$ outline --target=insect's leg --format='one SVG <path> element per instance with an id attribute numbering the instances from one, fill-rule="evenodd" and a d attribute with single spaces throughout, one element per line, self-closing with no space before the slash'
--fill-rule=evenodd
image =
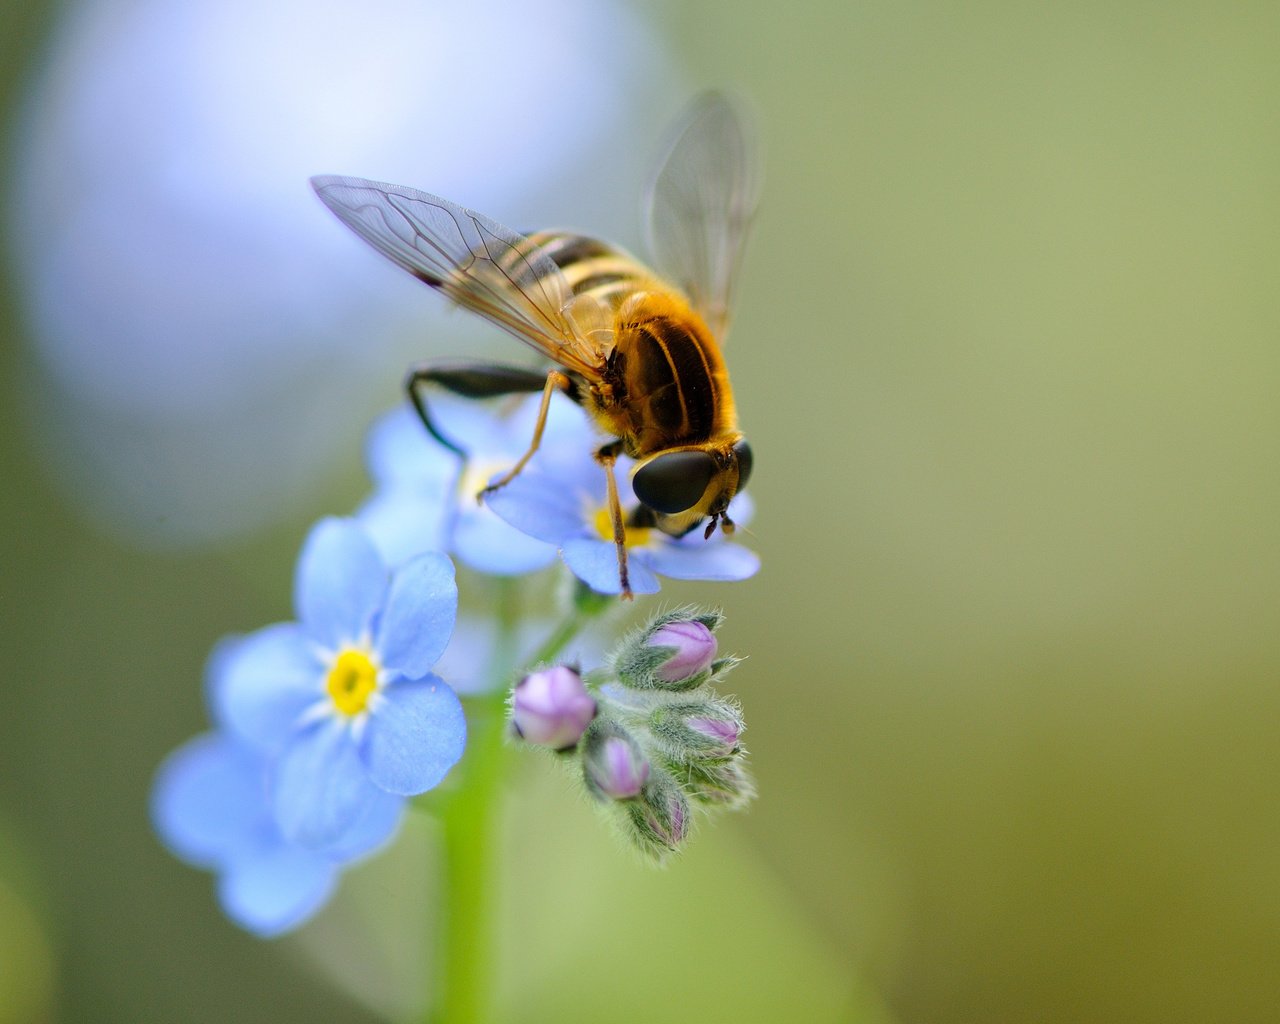
<path id="1" fill-rule="evenodd" d="M 511 469 L 500 478 L 483 489 L 476 498 L 481 501 L 484 495 L 504 486 L 517 476 L 535 453 L 540 445 L 548 413 L 551 398 L 554 392 L 558 390 L 569 394 L 573 394 L 573 386 L 569 377 L 561 371 L 553 369 L 546 373 L 545 378 L 542 382 L 542 398 L 534 431 L 529 448 Z"/>
<path id="2" fill-rule="evenodd" d="M 633 593 L 630 587 L 627 563 L 626 532 L 614 469 L 621 446 L 620 441 L 614 441 L 598 450 L 595 457 L 605 470 L 608 504 L 618 562 L 621 600 L 633 600 Z"/>
<path id="3" fill-rule="evenodd" d="M 532 393 L 543 389 L 546 384 L 545 372 L 497 364 L 452 362 L 443 363 L 421 363 L 410 368 L 404 382 L 405 389 L 427 431 L 442 445 L 465 461 L 468 454 L 439 429 L 429 410 L 423 389 L 425 385 L 434 385 L 466 398 L 488 398 L 517 393 Z"/>

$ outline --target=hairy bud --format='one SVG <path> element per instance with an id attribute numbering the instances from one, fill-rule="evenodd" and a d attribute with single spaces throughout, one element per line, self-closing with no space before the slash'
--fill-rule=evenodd
<path id="1" fill-rule="evenodd" d="M 666 774 L 656 773 L 638 799 L 626 804 L 629 835 L 639 848 L 650 855 L 660 859 L 669 853 L 678 851 L 688 836 L 691 823 L 691 808 L 677 785 Z"/>
<path id="2" fill-rule="evenodd" d="M 598 720 L 590 729 L 583 746 L 583 771 L 588 790 L 599 799 L 624 800 L 634 798 L 640 794 L 650 774 L 649 762 L 635 739 L 614 721 Z"/>
<path id="3" fill-rule="evenodd" d="M 515 687 L 511 702 L 511 720 L 514 733 L 528 742 L 548 746 L 558 751 L 575 747 L 597 712 L 597 704 L 587 691 L 580 673 L 563 665 L 534 672 L 524 677 Z"/>
<path id="4" fill-rule="evenodd" d="M 650 714 L 650 728 L 668 751 L 679 760 L 728 758 L 740 752 L 740 735 L 745 729 L 745 723 L 737 706 L 721 697 L 702 700 L 678 700 L 656 706 Z"/>
<path id="5" fill-rule="evenodd" d="M 681 609 L 657 617 L 644 628 L 624 640 L 615 653 L 613 668 L 622 684 L 635 689 L 680 691 L 694 688 L 706 680 L 716 659 L 717 645 L 714 633 L 724 619 L 720 612 L 697 612 Z"/>

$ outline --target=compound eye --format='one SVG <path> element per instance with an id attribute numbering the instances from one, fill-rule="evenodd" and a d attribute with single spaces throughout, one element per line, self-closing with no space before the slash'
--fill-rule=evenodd
<path id="1" fill-rule="evenodd" d="M 678 451 L 659 455 L 643 465 L 634 474 L 632 484 L 635 495 L 643 504 L 661 514 L 675 514 L 691 508 L 699 502 L 718 470 L 716 460 L 706 451 Z"/>
<path id="2" fill-rule="evenodd" d="M 737 491 L 741 491 L 746 485 L 753 467 L 753 453 L 745 438 L 735 444 L 734 451 L 737 457 L 738 471 Z"/>

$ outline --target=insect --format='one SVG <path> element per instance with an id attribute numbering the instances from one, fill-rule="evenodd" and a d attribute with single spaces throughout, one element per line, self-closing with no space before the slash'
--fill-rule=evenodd
<path id="1" fill-rule="evenodd" d="M 405 387 L 429 433 L 465 460 L 466 452 L 437 429 L 422 389 L 431 384 L 472 399 L 542 391 L 540 411 L 529 448 L 508 473 L 493 481 L 478 497 L 504 486 L 523 469 L 538 449 L 552 393 L 559 390 L 583 407 L 610 440 L 594 453 L 604 470 L 622 597 L 632 597 L 627 570 L 626 527 L 653 527 L 679 538 L 707 520 L 703 537 L 735 529 L 728 506 L 752 473 L 752 452 L 738 425 L 732 390 L 719 345 L 727 331 L 734 282 L 758 196 L 757 159 L 744 120 L 733 103 L 719 94 L 708 94 L 692 105 L 644 196 L 650 248 L 665 278 L 616 246 L 582 234 L 553 230 L 524 235 L 448 200 L 409 188 L 349 177 L 321 176 L 310 180 L 319 197 L 339 219 L 385 256 L 450 299 L 513 334 L 555 364 L 548 372 L 482 363 L 423 363 L 410 369 Z M 630 480 L 638 505 L 625 522 L 613 467 L 620 453 L 637 461 Z"/>

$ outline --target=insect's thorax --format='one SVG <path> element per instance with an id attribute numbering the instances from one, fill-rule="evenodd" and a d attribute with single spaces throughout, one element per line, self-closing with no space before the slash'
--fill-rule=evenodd
<path id="1" fill-rule="evenodd" d="M 724 440 L 726 448 L 737 439 L 736 420 L 727 372 L 717 344 L 701 317 L 690 307 L 683 295 L 625 252 L 591 237 L 562 232 L 544 232 L 528 236 L 559 266 L 575 296 L 590 294 L 614 313 L 613 348 L 607 355 L 600 382 L 582 397 L 600 425 L 621 439 L 629 455 L 639 458 L 674 447 Z"/>
<path id="2" fill-rule="evenodd" d="M 720 351 L 699 317 L 690 311 L 682 299 L 663 292 L 639 292 L 628 298 L 617 311 L 614 349 L 609 356 L 605 378 L 610 408 L 600 409 L 634 458 L 683 445 L 698 445 L 723 439 L 728 446 L 737 438 L 733 399 Z"/>

